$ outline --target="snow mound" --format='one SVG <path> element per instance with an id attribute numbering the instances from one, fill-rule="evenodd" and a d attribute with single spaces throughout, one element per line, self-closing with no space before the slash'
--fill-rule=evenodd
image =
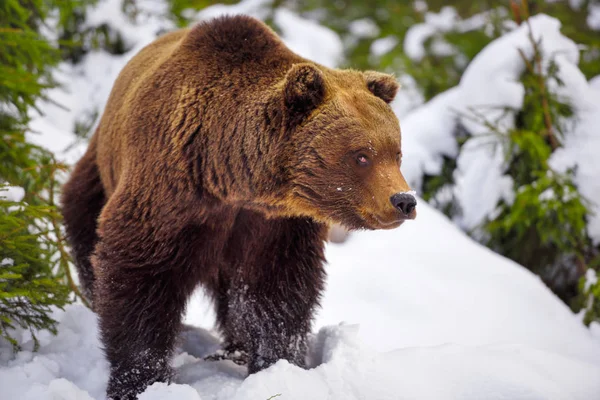
<path id="1" fill-rule="evenodd" d="M 592 341 L 589 331 L 585 329 L 566 306 L 555 297 L 539 278 L 517 264 L 475 243 L 440 213 L 419 200 L 417 220 L 392 231 L 358 232 L 343 246 L 328 245 L 328 286 L 317 325 L 337 324 L 341 320 L 361 324 L 361 339 L 377 351 L 387 351 L 397 348 L 440 345 L 446 343 L 455 343 L 463 345 L 483 345 L 503 343 L 518 343 L 600 364 L 600 346 Z"/>
<path id="2" fill-rule="evenodd" d="M 455 184 L 450 190 L 462 208 L 462 215 L 455 220 L 465 231 L 474 229 L 493 213 L 500 198 L 510 202 L 513 194 L 511 177 L 504 175 L 505 165 L 500 135 L 494 135 L 482 121 L 494 123 L 502 133 L 514 127 L 515 112 L 505 112 L 506 109 L 517 110 L 523 106 L 524 88 L 518 80 L 525 67 L 519 49 L 530 59 L 533 55 L 533 49 L 528 37 L 528 25 L 524 24 L 511 32 L 497 39 L 484 48 L 469 65 L 462 77 L 459 85 L 437 96 L 402 119 L 403 143 L 403 172 L 414 187 L 420 188 L 423 175 L 435 175 L 441 172 L 444 156 L 456 159 Z M 596 178 L 600 165 L 596 155 L 600 150 L 600 136 L 597 128 L 600 123 L 600 93 L 593 82 L 588 82 L 578 68 L 579 51 L 575 43 L 561 34 L 559 21 L 542 14 L 530 18 L 534 38 L 539 41 L 546 64 L 552 58 L 559 69 L 559 76 L 565 85 L 550 88 L 573 105 L 575 114 L 573 127 L 565 135 L 563 146 L 551 156 L 550 165 L 558 172 L 577 165 L 575 181 L 582 195 L 592 202 L 592 213 L 587 230 L 596 243 L 600 241 L 600 181 Z M 458 154 L 455 133 L 460 127 L 472 135 Z"/>

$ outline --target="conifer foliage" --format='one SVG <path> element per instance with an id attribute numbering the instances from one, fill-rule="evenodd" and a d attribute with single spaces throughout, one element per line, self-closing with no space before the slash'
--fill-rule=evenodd
<path id="1" fill-rule="evenodd" d="M 39 101 L 49 101 L 44 98 L 45 90 L 57 86 L 52 77 L 52 69 L 61 61 L 61 53 L 68 50 L 72 43 L 68 41 L 52 42 L 40 34 L 40 29 L 51 27 L 62 37 L 75 27 L 74 18 L 91 1 L 29 0 L 5 0 L 0 3 L 0 251 L 0 335 L 18 348 L 17 340 L 11 335 L 11 330 L 17 327 L 29 329 L 36 344 L 36 330 L 43 329 L 54 331 L 55 323 L 51 315 L 52 306 L 62 307 L 72 299 L 71 292 L 79 293 L 70 273 L 64 239 L 60 224 L 60 215 L 57 209 L 58 175 L 67 168 L 56 160 L 53 154 L 31 143 L 27 135 L 36 135 L 28 127 L 32 114 L 37 112 L 36 105 Z M 8 195 L 9 187 L 12 195 Z"/>

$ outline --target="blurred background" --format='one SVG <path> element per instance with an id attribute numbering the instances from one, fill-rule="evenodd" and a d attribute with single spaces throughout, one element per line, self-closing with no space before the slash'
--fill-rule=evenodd
<path id="1" fill-rule="evenodd" d="M 483 1 L 479 0 L 438 1 L 344 0 L 254 0 L 217 2 L 194 0 L 2 0 L 0 9 L 0 184 L 4 195 L 0 199 L 0 335 L 17 345 L 10 333 L 13 327 L 56 329 L 50 307 L 64 305 L 79 296 L 61 226 L 59 206 L 60 185 L 72 164 L 81 156 L 99 118 L 116 75 L 129 58 L 160 34 L 224 12 L 249 14 L 265 20 L 293 50 L 328 67 L 370 69 L 393 73 L 403 87 L 393 105 L 403 131 L 403 172 L 422 200 L 430 204 L 475 240 L 537 274 L 552 291 L 588 324 L 600 321 L 600 207 L 600 2 L 588 0 Z M 346 233 L 339 227 L 334 240 L 345 241 Z"/>

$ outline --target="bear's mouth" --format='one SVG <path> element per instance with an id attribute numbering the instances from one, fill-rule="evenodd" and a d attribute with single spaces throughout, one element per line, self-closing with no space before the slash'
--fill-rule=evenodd
<path id="1" fill-rule="evenodd" d="M 406 219 L 404 218 L 398 218 L 387 221 L 383 220 L 375 215 L 374 216 L 375 220 L 377 221 L 379 225 L 383 227 L 383 229 L 392 229 L 398 227 L 403 224 Z"/>
<path id="2" fill-rule="evenodd" d="M 398 227 L 402 225 L 406 219 L 396 215 L 392 218 L 384 218 L 380 217 L 373 213 L 365 213 L 363 220 L 367 229 L 375 230 L 380 229 L 393 229 Z"/>

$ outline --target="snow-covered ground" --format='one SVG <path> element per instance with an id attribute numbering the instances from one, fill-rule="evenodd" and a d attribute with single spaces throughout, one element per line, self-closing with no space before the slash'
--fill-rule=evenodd
<path id="1" fill-rule="evenodd" d="M 284 361 L 248 378 L 245 369 L 228 361 L 206 362 L 201 359 L 219 348 L 219 338 L 213 330 L 212 308 L 199 292 L 191 301 L 186 318 L 187 325 L 174 364 L 179 372 L 177 385 L 155 384 L 139 397 L 143 400 L 254 399 L 317 399 L 340 400 L 365 399 L 459 399 L 556 400 L 600 398 L 600 334 L 597 327 L 589 331 L 533 274 L 472 241 L 441 214 L 420 200 L 418 218 L 393 231 L 355 233 L 345 244 L 327 246 L 329 284 L 316 322 L 310 353 L 311 370 L 298 369 Z M 17 332 L 25 350 L 13 355 L 7 343 L 0 343 L 0 400 L 26 399 L 79 400 L 103 399 L 109 371 L 97 337 L 97 317 L 83 306 L 76 304 L 54 314 L 60 322 L 58 336 L 40 333 L 41 349 L 34 354 L 27 332 Z M 75 161 L 85 147 L 85 142 L 71 147 L 73 123 L 81 114 L 102 109 L 113 81 L 125 62 L 162 29 L 171 29 L 163 0 L 140 0 L 136 2 L 145 11 L 133 22 L 122 18 L 119 0 L 105 0 L 89 15 L 88 24 L 107 22 L 123 32 L 132 51 L 117 57 L 98 52 L 92 53 L 77 67 L 63 65 L 61 75 L 70 92 L 53 91 L 49 96 L 70 109 L 66 111 L 52 105 L 43 105 L 46 116 L 35 119 L 36 140 L 68 161 Z M 439 103 L 457 105 L 467 97 L 464 86 L 446 92 L 401 120 L 404 137 L 404 161 L 409 175 L 435 164 L 440 153 L 456 144 L 438 127 L 446 121 L 454 123 Z M 298 52 L 327 65 L 336 65 L 342 54 L 340 41 L 334 33 L 283 9 L 274 15 L 275 23 L 287 24 L 282 32 L 287 43 Z M 236 6 L 214 6 L 193 16 L 201 20 L 222 13 L 244 12 L 266 19 L 268 0 L 247 0 Z M 551 32 L 555 23 L 542 17 L 540 24 Z M 489 80 L 488 85 L 504 84 L 517 91 L 505 80 Z M 501 41 L 503 50 L 519 33 Z M 564 62 L 574 63 L 568 51 Z M 571 45 L 554 36 L 558 44 Z"/>

